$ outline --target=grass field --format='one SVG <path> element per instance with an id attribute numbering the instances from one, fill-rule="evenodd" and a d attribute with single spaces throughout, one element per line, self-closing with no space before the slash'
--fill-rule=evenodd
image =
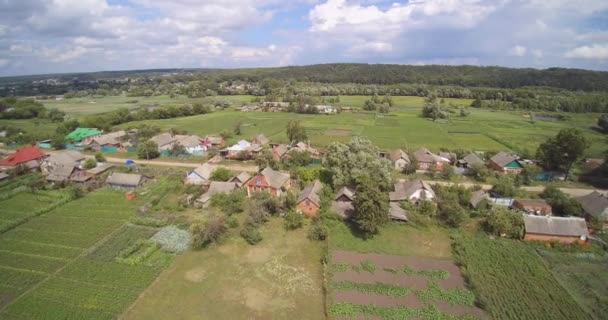
<path id="1" fill-rule="evenodd" d="M 35 193 L 24 191 L 15 194 L 11 197 L 4 200 L 0 200 L 0 234 L 29 219 L 67 201 L 66 196 L 62 191 L 39 191 Z"/>
<path id="2" fill-rule="evenodd" d="M 113 319 L 130 305 L 144 288 L 148 286 L 171 260 L 169 255 L 159 252 L 141 265 L 128 265 L 116 262 L 113 258 L 134 241 L 148 237 L 156 230 L 147 227 L 133 226 L 124 224 L 133 214 L 137 203 L 125 201 L 121 192 L 101 189 L 82 198 L 68 203 L 40 216 L 33 218 L 0 236 L 0 318 L 15 319 Z"/>
<path id="3" fill-rule="evenodd" d="M 198 251 L 189 251 L 177 257 L 172 267 L 164 272 L 123 317 L 127 319 L 319 319 L 324 318 L 322 286 L 323 276 L 321 260 L 321 244 L 306 239 L 306 228 L 294 231 L 285 231 L 282 224 L 282 219 L 274 218 L 262 228 L 264 240 L 255 246 L 250 246 L 237 234 L 231 236 L 223 243 Z"/>
<path id="4" fill-rule="evenodd" d="M 517 241 L 501 239 L 491 239 L 485 236 L 462 236 L 455 239 L 454 249 L 457 260 L 463 267 L 465 275 L 484 309 L 495 319 L 590 319 L 586 312 L 560 284 L 553 276 L 552 272 L 546 267 L 542 259 L 532 247 Z"/>

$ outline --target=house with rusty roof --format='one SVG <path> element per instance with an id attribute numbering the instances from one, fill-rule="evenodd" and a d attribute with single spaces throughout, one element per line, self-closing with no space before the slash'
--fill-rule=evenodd
<path id="1" fill-rule="evenodd" d="M 319 194 L 323 187 L 321 183 L 318 179 L 316 179 L 303 189 L 300 194 L 296 202 L 296 209 L 311 218 L 315 216 L 320 208 L 320 199 Z"/>
<path id="2" fill-rule="evenodd" d="M 290 174 L 276 171 L 269 167 L 267 167 L 248 181 L 245 185 L 247 189 L 248 196 L 250 197 L 257 192 L 267 192 L 274 197 L 278 197 L 280 196 L 290 189 Z"/>
<path id="3" fill-rule="evenodd" d="M 109 133 L 100 135 L 101 136 L 94 137 L 86 143 L 91 149 L 99 151 L 103 148 L 116 148 L 116 150 L 122 148 L 122 141 L 127 135 L 126 131 L 122 130 L 117 131 Z"/>
<path id="4" fill-rule="evenodd" d="M 27 146 L 17 149 L 16 151 L 0 161 L 0 167 L 4 167 L 9 169 L 18 166 L 22 166 L 28 170 L 33 170 L 39 167 L 46 154 L 37 147 L 33 146 Z"/>
<path id="5" fill-rule="evenodd" d="M 524 168 L 523 164 L 519 161 L 517 156 L 501 151 L 495 155 L 491 158 L 490 158 L 488 166 L 492 169 L 501 173 L 506 174 L 518 174 L 522 172 Z"/>
<path id="6" fill-rule="evenodd" d="M 537 241 L 556 241 L 568 244 L 578 242 L 585 242 L 589 234 L 585 219 L 577 217 L 564 217 L 542 216 L 523 214 L 525 231 L 524 240 Z"/>

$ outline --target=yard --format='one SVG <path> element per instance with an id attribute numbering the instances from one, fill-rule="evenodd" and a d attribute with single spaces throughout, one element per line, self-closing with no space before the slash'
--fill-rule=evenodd
<path id="1" fill-rule="evenodd" d="M 198 251 L 189 251 L 177 257 L 171 268 L 165 271 L 122 317 L 126 319 L 315 319 L 324 319 L 324 304 L 322 288 L 323 274 L 321 260 L 322 244 L 306 239 L 306 228 L 294 231 L 285 231 L 282 224 L 282 219 L 274 218 L 262 228 L 264 240 L 255 246 L 248 245 L 237 233 L 229 237 L 223 243 Z"/>

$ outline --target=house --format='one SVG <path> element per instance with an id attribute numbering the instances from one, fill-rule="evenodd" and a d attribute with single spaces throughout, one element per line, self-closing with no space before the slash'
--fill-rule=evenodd
<path id="1" fill-rule="evenodd" d="M 161 134 L 154 136 L 148 140 L 155 142 L 158 146 L 158 150 L 161 151 L 166 150 L 170 150 L 176 142 L 177 138 L 170 133 L 161 133 Z"/>
<path id="2" fill-rule="evenodd" d="M 65 136 L 65 140 L 84 143 L 85 144 L 89 143 L 92 140 L 101 136 L 102 132 L 96 128 L 81 128 L 79 127 Z"/>
<path id="3" fill-rule="evenodd" d="M 119 131 L 113 132 L 95 137 L 86 143 L 90 148 L 97 151 L 101 151 L 101 150 L 114 152 L 122 149 L 122 145 L 121 140 L 128 135 L 125 130 L 121 130 Z"/>
<path id="4" fill-rule="evenodd" d="M 450 164 L 455 164 L 456 162 L 457 156 L 455 153 L 447 152 L 439 152 L 438 156 L 442 158 L 448 160 Z"/>
<path id="5" fill-rule="evenodd" d="M 304 214 L 310 218 L 314 217 L 317 213 L 320 208 L 320 202 L 319 193 L 323 186 L 319 180 L 315 179 L 312 183 L 305 187 L 300 194 L 296 202 L 296 209 Z"/>
<path id="6" fill-rule="evenodd" d="M 483 206 L 483 203 L 489 204 L 490 198 L 489 194 L 484 190 L 479 190 L 472 192 L 470 201 L 469 202 L 472 208 L 477 209 Z"/>
<path id="7" fill-rule="evenodd" d="M 91 177 L 97 177 L 102 174 L 109 169 L 115 166 L 112 165 L 107 163 L 103 163 L 105 164 L 99 165 L 96 167 L 85 171 L 89 174 L 93 176 Z"/>
<path id="8" fill-rule="evenodd" d="M 337 108 L 333 106 L 329 105 L 316 105 L 314 106 L 318 113 L 329 114 L 336 114 L 337 112 Z"/>
<path id="9" fill-rule="evenodd" d="M 500 172 L 504 174 L 518 174 L 522 172 L 524 167 L 522 163 L 518 161 L 517 157 L 515 155 L 509 154 L 505 152 L 500 152 L 495 155 L 490 159 L 489 163 L 489 167 L 494 170 Z"/>
<path id="10" fill-rule="evenodd" d="M 608 224 L 608 198 L 597 191 L 594 191 L 582 197 L 575 198 L 581 205 L 585 217 L 588 221 L 593 218 L 600 219 L 605 225 Z"/>
<path id="11" fill-rule="evenodd" d="M 262 146 L 266 145 L 270 143 L 270 140 L 263 134 L 259 134 L 259 135 L 255 137 L 252 141 L 253 144 L 257 144 Z"/>
<path id="12" fill-rule="evenodd" d="M 175 135 L 176 143 L 177 143 L 185 148 L 186 152 L 192 155 L 202 156 L 208 148 L 205 144 L 203 139 L 201 137 L 194 135 Z"/>
<path id="13" fill-rule="evenodd" d="M 429 200 L 433 200 L 437 197 L 429 184 L 419 179 L 410 181 L 397 183 L 394 185 L 395 191 L 389 193 L 389 198 L 391 202 L 398 202 L 406 200 L 408 201 Z"/>
<path id="14" fill-rule="evenodd" d="M 241 172 L 240 174 L 228 180 L 230 182 L 232 182 L 236 184 L 239 188 L 243 186 L 245 183 L 251 179 L 251 176 L 246 172 Z"/>
<path id="15" fill-rule="evenodd" d="M 331 208 L 336 213 L 344 218 L 349 218 L 354 213 L 354 209 L 353 202 L 355 198 L 355 191 L 347 186 L 340 188 L 336 194 L 332 203 Z"/>
<path id="16" fill-rule="evenodd" d="M 0 161 L 0 167 L 12 168 L 16 166 L 21 165 L 28 169 L 34 169 L 40 165 L 40 163 L 45 156 L 44 152 L 41 151 L 38 147 L 32 146 L 27 146 L 16 150 L 16 151 L 4 159 Z"/>
<path id="17" fill-rule="evenodd" d="M 187 174 L 184 182 L 185 184 L 200 185 L 209 184 L 211 176 L 214 170 L 212 166 L 207 163 L 205 163 L 191 171 Z"/>
<path id="18" fill-rule="evenodd" d="M 76 168 L 80 167 L 81 162 L 85 159 L 85 156 L 81 153 L 75 150 L 64 150 L 59 152 L 53 153 L 42 161 L 41 165 L 41 169 L 43 173 L 47 174 L 55 168 L 63 166 Z"/>
<path id="19" fill-rule="evenodd" d="M 529 214 L 544 215 L 552 215 L 552 207 L 543 199 L 514 199 L 511 205 L 512 208 L 520 210 Z"/>
<path id="20" fill-rule="evenodd" d="M 408 220 L 407 215 L 407 211 L 401 207 L 401 203 L 399 202 L 389 202 L 389 218 L 394 221 L 403 222 L 407 222 Z"/>
<path id="21" fill-rule="evenodd" d="M 308 152 L 312 158 L 318 158 L 320 157 L 320 153 L 318 150 L 303 142 L 298 142 L 292 147 L 288 150 L 288 153 L 293 152 Z"/>
<path id="22" fill-rule="evenodd" d="M 225 182 L 211 181 L 208 190 L 197 199 L 196 198 L 196 202 L 205 206 L 206 206 L 213 195 L 220 193 L 229 193 L 237 189 L 237 185 L 233 182 Z"/>
<path id="23" fill-rule="evenodd" d="M 406 166 L 411 163 L 409 156 L 403 150 L 399 149 L 398 149 L 391 152 L 390 152 L 386 155 L 389 160 L 393 163 L 395 169 L 399 171 L 403 171 Z"/>
<path id="24" fill-rule="evenodd" d="M 567 244 L 581 242 L 585 242 L 589 235 L 585 219 L 576 217 L 563 217 L 541 216 L 523 214 L 525 231 L 524 240 L 545 241 L 556 241 Z"/>
<path id="25" fill-rule="evenodd" d="M 72 166 L 60 166 L 56 167 L 53 167 L 49 173 L 46 178 L 47 181 L 54 183 L 60 183 L 67 182 L 70 178 L 72 174 L 76 169 Z"/>
<path id="26" fill-rule="evenodd" d="M 242 152 L 249 152 L 250 146 L 251 148 L 251 143 L 245 140 L 240 140 L 235 144 L 223 150 L 221 150 L 220 154 L 225 157 L 228 158 L 235 158 Z"/>
<path id="27" fill-rule="evenodd" d="M 458 166 L 464 168 L 469 168 L 474 165 L 484 165 L 484 161 L 476 154 L 474 153 L 470 153 L 463 158 L 458 160 L 457 163 Z"/>
<path id="28" fill-rule="evenodd" d="M 124 173 L 114 172 L 105 180 L 106 184 L 112 188 L 117 189 L 133 189 L 139 186 L 144 183 L 146 179 L 143 175 L 137 174 L 132 174 Z"/>
<path id="29" fill-rule="evenodd" d="M 279 161 L 287 154 L 290 148 L 288 145 L 284 144 L 281 144 L 274 147 L 271 152 L 274 160 L 278 162 Z"/>
<path id="30" fill-rule="evenodd" d="M 434 168 L 438 170 L 443 169 L 444 165 L 449 164 L 451 160 L 444 158 L 440 157 L 440 156 L 433 153 L 425 148 L 421 148 L 414 153 L 414 157 L 417 161 L 419 170 L 430 170 Z"/>
<path id="31" fill-rule="evenodd" d="M 224 145 L 225 144 L 225 140 L 220 136 L 207 136 L 203 139 L 203 143 L 209 147 L 219 147 Z"/>
<path id="32" fill-rule="evenodd" d="M 247 188 L 248 197 L 251 197 L 254 192 L 259 192 L 263 191 L 268 192 L 273 196 L 277 197 L 282 195 L 284 192 L 290 188 L 290 175 L 276 171 L 269 167 L 267 167 L 258 174 L 251 179 L 245 184 Z"/>

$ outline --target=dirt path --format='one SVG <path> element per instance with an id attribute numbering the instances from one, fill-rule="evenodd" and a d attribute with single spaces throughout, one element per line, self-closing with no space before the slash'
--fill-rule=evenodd
<path id="1" fill-rule="evenodd" d="M 487 184 L 482 184 L 470 182 L 461 182 L 457 183 L 453 182 L 441 181 L 426 180 L 424 181 L 432 185 L 442 185 L 446 186 L 455 185 L 461 185 L 468 188 L 471 188 L 475 186 L 481 186 L 482 189 L 486 190 L 490 190 L 494 186 Z M 603 194 L 608 194 L 608 190 L 597 189 L 571 188 L 558 188 L 563 192 L 573 197 L 577 197 L 586 195 L 594 191 L 597 191 Z M 545 186 L 523 186 L 521 188 L 527 191 L 532 192 L 542 192 L 545 188 Z"/>

